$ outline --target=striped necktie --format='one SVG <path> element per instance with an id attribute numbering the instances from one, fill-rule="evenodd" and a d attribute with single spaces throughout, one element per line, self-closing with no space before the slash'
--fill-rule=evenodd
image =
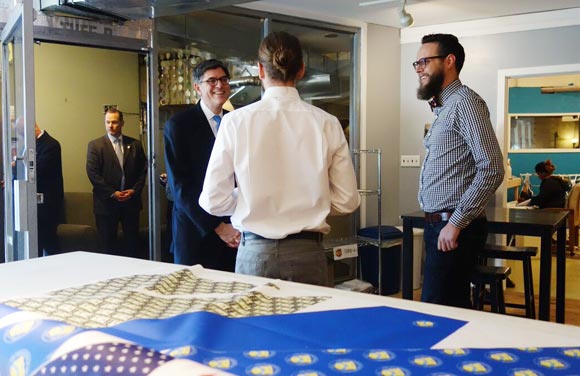
<path id="1" fill-rule="evenodd" d="M 124 190 L 125 181 L 123 165 L 123 155 L 121 139 L 116 137 L 113 143 L 115 152 L 117 157 L 123 173 L 121 185 L 120 190 Z"/>

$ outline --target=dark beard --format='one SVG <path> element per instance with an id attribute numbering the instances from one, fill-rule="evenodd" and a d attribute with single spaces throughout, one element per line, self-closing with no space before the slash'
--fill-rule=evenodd
<path id="1" fill-rule="evenodd" d="M 418 87 L 417 92 L 417 98 L 421 100 L 428 100 L 439 95 L 442 89 L 442 85 L 444 80 L 444 74 L 440 71 L 431 74 L 429 81 L 426 85 Z"/>

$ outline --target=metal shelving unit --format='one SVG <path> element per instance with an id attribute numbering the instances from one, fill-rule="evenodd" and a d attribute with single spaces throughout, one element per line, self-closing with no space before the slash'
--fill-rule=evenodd
<path id="1" fill-rule="evenodd" d="M 382 210 L 381 204 L 382 194 L 381 169 L 381 159 L 382 153 L 381 149 L 368 149 L 360 150 L 354 149 L 352 152 L 356 159 L 357 155 L 360 163 L 360 158 L 364 155 L 376 155 L 377 181 L 376 189 L 367 189 L 368 187 L 359 190 L 360 196 L 376 196 L 377 204 L 377 224 L 378 230 L 376 239 L 358 236 L 357 238 L 359 246 L 364 245 L 372 245 L 377 247 L 378 257 L 378 285 L 377 290 L 379 295 L 382 295 L 382 249 L 383 244 L 382 233 L 382 220 L 381 216 Z M 357 274 L 362 277 L 362 271 Z"/>

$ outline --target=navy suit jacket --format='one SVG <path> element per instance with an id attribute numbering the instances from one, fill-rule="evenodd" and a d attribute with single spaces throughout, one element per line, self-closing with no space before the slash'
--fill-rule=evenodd
<path id="1" fill-rule="evenodd" d="M 174 198 L 174 209 L 182 211 L 197 228 L 200 233 L 204 236 L 213 231 L 225 218 L 210 215 L 201 208 L 198 202 L 203 186 L 207 167 L 215 139 L 209 123 L 199 103 L 193 107 L 175 115 L 167 121 L 164 129 L 165 157 L 169 188 Z"/>
<path id="2" fill-rule="evenodd" d="M 141 142 L 123 134 L 123 170 L 119 162 L 110 139 L 106 135 L 91 141 L 88 145 L 86 170 L 88 177 L 93 186 L 93 201 L 95 214 L 106 215 L 120 206 L 126 209 L 138 211 L 142 208 L 141 193 L 145 183 L 147 172 L 147 162 Z M 136 192 L 127 202 L 119 203 L 111 197 L 115 191 L 121 190 L 123 172 L 125 176 L 125 189 L 132 189 Z"/>
<path id="3" fill-rule="evenodd" d="M 202 190 L 207 167 L 215 139 L 209 123 L 199 103 L 194 106 L 182 112 L 176 114 L 167 121 L 164 128 L 165 158 L 169 189 L 174 199 L 173 227 L 174 231 L 172 250 L 177 262 L 187 264 L 200 263 L 206 267 L 231 271 L 232 265 L 224 266 L 224 259 L 235 258 L 235 250 L 228 248 L 216 235 L 214 229 L 222 222 L 229 222 L 229 217 L 217 217 L 209 214 L 200 207 L 198 200 Z M 209 252 L 214 254 L 214 260 L 208 260 Z M 222 256 L 216 255 L 223 250 Z"/>
<path id="4" fill-rule="evenodd" d="M 42 135 L 36 140 L 37 183 L 37 193 L 43 193 L 44 203 L 38 207 L 51 212 L 50 217 L 57 222 L 60 218 L 62 202 L 64 197 L 63 178 L 62 168 L 61 147 L 59 142 L 49 135 L 45 130 Z"/>

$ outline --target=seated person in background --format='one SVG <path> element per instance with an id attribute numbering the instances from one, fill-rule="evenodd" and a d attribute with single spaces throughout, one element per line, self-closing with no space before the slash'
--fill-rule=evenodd
<path id="1" fill-rule="evenodd" d="M 572 187 L 572 183 L 569 177 L 565 176 L 555 175 L 554 177 L 562 180 L 564 185 L 567 187 L 565 189 L 568 193 Z M 554 170 L 555 172 L 556 167 L 549 158 L 545 161 L 546 169 L 549 174 L 553 174 Z"/>
<path id="2" fill-rule="evenodd" d="M 547 162 L 539 162 L 535 167 L 536 172 L 541 181 L 539 194 L 532 197 L 529 205 L 537 206 L 540 208 L 564 208 L 566 200 L 566 193 L 569 189 L 569 185 L 562 178 L 551 175 L 555 168 L 550 162 L 549 167 L 547 167 Z"/>

